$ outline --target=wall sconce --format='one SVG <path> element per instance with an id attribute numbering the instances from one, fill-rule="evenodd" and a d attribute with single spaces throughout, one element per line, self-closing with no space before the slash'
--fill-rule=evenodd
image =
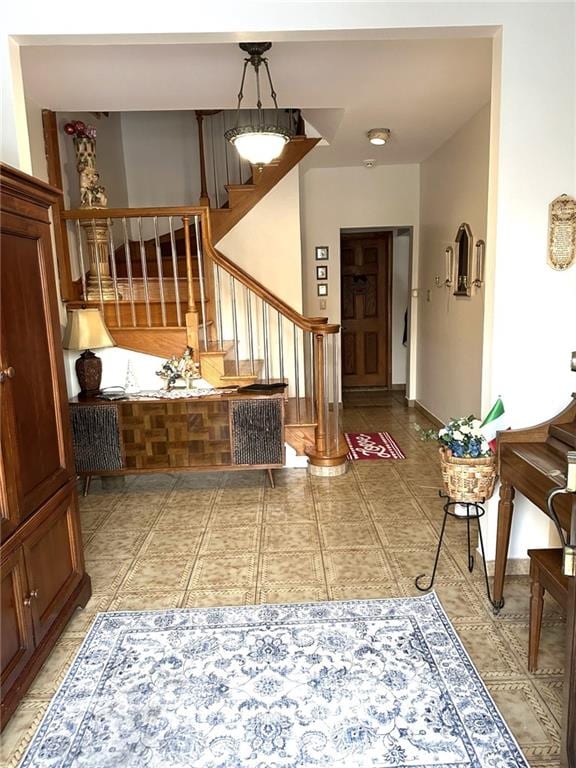
<path id="1" fill-rule="evenodd" d="M 452 284 L 452 279 L 454 264 L 454 252 L 452 246 L 447 246 L 445 250 L 445 271 L 446 277 L 443 282 L 439 276 L 435 276 L 435 283 L 437 287 L 450 287 Z"/>
<path id="2" fill-rule="evenodd" d="M 476 276 L 472 284 L 477 288 L 481 288 L 484 282 L 483 276 L 484 274 L 485 243 L 484 240 L 480 239 L 475 243 L 476 255 L 475 263 L 476 271 Z"/>
<path id="3" fill-rule="evenodd" d="M 553 200 L 549 207 L 548 263 L 553 269 L 564 270 L 576 263 L 576 199 L 564 194 Z"/>

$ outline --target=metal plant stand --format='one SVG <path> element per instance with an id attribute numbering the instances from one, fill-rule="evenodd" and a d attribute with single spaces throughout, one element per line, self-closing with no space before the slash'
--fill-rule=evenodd
<path id="1" fill-rule="evenodd" d="M 498 602 L 492 599 L 488 577 L 482 532 L 479 520 L 486 513 L 483 506 L 485 499 L 479 502 L 464 502 L 453 500 L 448 496 L 439 491 L 439 496 L 446 500 L 444 507 L 444 517 L 436 552 L 432 574 L 427 585 L 421 585 L 421 581 L 427 574 L 420 574 L 415 580 L 415 585 L 418 590 L 425 592 L 431 589 L 434 583 L 447 520 L 449 516 L 462 520 L 466 519 L 467 532 L 468 570 L 473 571 L 475 559 L 471 549 L 470 526 L 470 520 L 476 520 L 482 557 L 487 596 L 496 615 L 504 605 L 504 599 Z M 456 514 L 451 508 L 455 507 L 458 503 L 466 507 L 466 516 Z"/>

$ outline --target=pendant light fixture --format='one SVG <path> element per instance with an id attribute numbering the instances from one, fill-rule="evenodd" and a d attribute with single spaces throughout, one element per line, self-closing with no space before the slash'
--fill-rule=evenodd
<path id="1" fill-rule="evenodd" d="M 280 156 L 284 147 L 291 137 L 291 132 L 279 126 L 279 113 L 276 94 L 272 82 L 267 58 L 262 55 L 272 47 L 271 41 L 262 43 L 240 43 L 239 47 L 249 55 L 244 60 L 244 64 L 238 100 L 235 126 L 225 132 L 224 137 L 235 146 L 241 157 L 245 159 L 261 171 L 263 166 Z M 249 64 L 254 68 L 256 85 L 257 102 L 256 106 L 257 110 L 256 119 L 249 125 L 239 126 L 240 116 L 246 72 Z M 260 84 L 260 68 L 262 64 L 265 68 L 275 112 L 275 122 L 267 123 L 262 106 Z"/>

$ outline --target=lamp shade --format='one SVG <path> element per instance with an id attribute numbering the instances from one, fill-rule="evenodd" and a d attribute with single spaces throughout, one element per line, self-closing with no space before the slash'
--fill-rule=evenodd
<path id="1" fill-rule="evenodd" d="M 261 129 L 257 127 L 243 127 L 229 130 L 226 137 L 236 148 L 242 158 L 254 165 L 260 166 L 265 165 L 280 156 L 284 147 L 290 138 L 289 134 L 281 129 L 272 127 Z"/>
<path id="2" fill-rule="evenodd" d="M 105 325 L 99 309 L 94 308 L 71 310 L 69 313 L 68 322 L 64 336 L 63 345 L 65 349 L 76 350 L 84 350 L 94 348 L 102 348 L 115 346 L 115 342 L 110 335 Z"/>

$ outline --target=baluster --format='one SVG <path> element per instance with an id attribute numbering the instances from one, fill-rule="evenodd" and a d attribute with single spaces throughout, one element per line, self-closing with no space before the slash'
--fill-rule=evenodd
<path id="1" fill-rule="evenodd" d="M 296 409 L 297 421 L 299 424 L 301 420 L 300 409 L 300 375 L 299 371 L 300 367 L 299 362 L 298 335 L 298 330 L 296 325 L 292 322 L 293 330 L 293 346 L 294 364 L 295 386 Z"/>
<path id="2" fill-rule="evenodd" d="M 80 260 L 80 266 L 82 290 L 82 296 L 84 300 L 87 300 L 87 294 L 86 271 L 83 248 L 82 237 L 80 225 L 80 222 L 77 218 L 76 223 L 76 234 L 79 258 Z"/>
<path id="3" fill-rule="evenodd" d="M 310 352 L 309 381 L 309 389 L 307 390 L 310 401 L 311 418 L 312 422 L 316 420 L 316 406 L 314 392 L 315 394 L 315 366 L 314 337 L 313 333 L 309 332 L 308 336 L 310 348 Z"/>
<path id="4" fill-rule="evenodd" d="M 129 242 L 126 217 L 122 217 L 122 221 L 123 225 L 124 245 L 126 265 L 127 275 L 128 279 L 131 308 L 132 326 L 136 327 L 137 323 L 136 318 L 134 295 L 134 290 L 132 270 L 131 259 L 131 254 Z"/>
<path id="5" fill-rule="evenodd" d="M 112 227 L 112 222 L 110 218 L 107 219 L 108 237 L 108 246 L 110 254 L 112 274 L 113 283 L 115 298 L 115 304 L 116 318 L 118 327 L 122 327 L 122 322 L 120 310 L 118 284 L 116 263 L 115 250 Z"/>
<path id="6" fill-rule="evenodd" d="M 174 280 L 175 300 L 176 304 L 177 322 L 177 326 L 182 326 L 182 321 L 180 301 L 178 272 L 177 255 L 173 225 L 173 217 L 169 216 L 170 241 L 171 245 L 171 252 L 172 268 Z"/>
<path id="7" fill-rule="evenodd" d="M 189 216 L 183 216 L 182 219 L 184 229 L 185 251 L 186 263 L 187 281 L 188 303 L 187 311 L 191 313 L 195 312 L 195 301 L 193 283 L 193 271 L 189 224 Z"/>
<path id="8" fill-rule="evenodd" d="M 282 325 L 283 323 L 283 318 L 280 312 L 277 309 L 277 322 L 278 344 L 279 368 L 279 376 L 281 381 L 284 381 L 285 377 L 284 366 L 283 338 L 283 329 Z"/>
<path id="9" fill-rule="evenodd" d="M 250 289 L 245 286 L 245 303 L 247 319 L 248 344 L 249 348 L 250 368 L 252 375 L 255 375 L 254 349 L 253 326 L 251 295 Z"/>
<path id="10" fill-rule="evenodd" d="M 324 401 L 323 405 L 324 411 L 324 422 L 326 426 L 326 445 L 330 447 L 330 429 L 331 423 L 329 411 L 329 399 L 330 395 L 329 388 L 329 372 L 330 356 L 329 354 L 330 350 L 327 335 L 323 335 L 324 361 L 324 368 L 323 372 L 324 378 Z"/>
<path id="11" fill-rule="evenodd" d="M 96 221 L 93 217 L 92 221 L 93 243 L 92 245 L 93 249 L 92 260 L 96 267 L 98 288 L 100 309 L 102 314 L 104 320 L 104 306 L 103 291 L 100 259 L 99 246 L 99 242 L 97 238 Z"/>
<path id="12" fill-rule="evenodd" d="M 269 382 L 271 373 L 270 364 L 269 336 L 268 313 L 268 305 L 262 299 L 262 322 L 263 336 L 264 358 L 264 372 L 266 381 Z"/>
<path id="13" fill-rule="evenodd" d="M 239 375 L 239 364 L 238 341 L 237 309 L 236 303 L 235 278 L 230 274 L 230 286 L 232 310 L 233 334 L 234 352 L 236 375 Z"/>
<path id="14" fill-rule="evenodd" d="M 221 349 L 222 348 L 223 336 L 222 303 L 221 284 L 220 268 L 217 263 L 215 266 L 216 301 L 216 309 L 217 331 L 218 343 Z"/>
<path id="15" fill-rule="evenodd" d="M 210 121 L 211 147 L 212 155 L 213 177 L 214 189 L 216 204 L 216 208 L 220 208 L 219 198 L 219 194 L 217 177 L 216 166 L 215 148 L 214 137 L 214 125 L 213 127 L 214 120 L 212 117 Z"/>
<path id="16" fill-rule="evenodd" d="M 229 146 L 229 142 L 225 140 L 224 141 L 225 168 L 226 170 L 226 181 L 227 185 L 230 185 L 229 160 L 228 156 Z M 227 114 L 226 110 L 221 111 L 222 117 L 222 132 L 221 134 L 223 137 L 227 129 L 227 124 L 226 114 Z"/>
<path id="17" fill-rule="evenodd" d="M 326 414 L 324 406 L 325 400 L 325 375 L 324 334 L 320 333 L 315 333 L 315 393 L 317 418 L 315 432 L 315 448 L 318 453 L 324 454 L 326 449 L 326 425 L 325 416 Z"/>
<path id="18" fill-rule="evenodd" d="M 151 328 L 151 316 L 148 285 L 148 277 L 146 259 L 146 254 L 142 231 L 142 217 L 138 217 L 139 239 L 139 244 L 143 281 L 143 285 L 145 304 L 147 324 Z"/>
<path id="19" fill-rule="evenodd" d="M 333 347 L 333 400 L 334 416 L 335 446 L 337 452 L 339 449 L 340 436 L 339 417 L 340 378 L 340 365 L 339 354 L 340 334 L 338 333 L 332 335 Z"/>
<path id="20" fill-rule="evenodd" d="M 202 323 L 203 333 L 204 351 L 208 349 L 207 338 L 206 311 L 205 302 L 205 292 L 204 275 L 203 256 L 202 243 L 200 235 L 199 220 L 198 215 L 194 215 L 194 221 L 197 250 L 197 258 L 199 274 L 200 301 L 201 305 Z"/>
<path id="21" fill-rule="evenodd" d="M 203 132 L 203 122 L 204 116 L 201 110 L 196 110 L 195 112 L 198 124 L 198 137 L 199 149 L 200 171 L 200 181 L 201 185 L 200 200 L 200 205 L 210 207 L 210 200 L 207 189 L 205 157 L 204 135 Z"/>
<path id="22" fill-rule="evenodd" d="M 158 228 L 158 220 L 156 215 L 153 219 L 155 244 L 156 256 L 158 271 L 159 289 L 161 308 L 162 325 L 167 326 L 166 317 L 166 311 L 164 291 L 162 261 L 161 251 Z"/>

